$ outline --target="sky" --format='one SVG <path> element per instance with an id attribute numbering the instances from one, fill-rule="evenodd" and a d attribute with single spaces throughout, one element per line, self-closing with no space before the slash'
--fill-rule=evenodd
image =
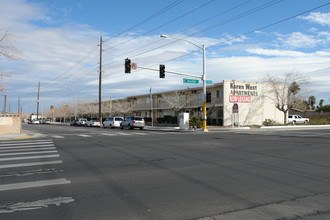
<path id="1" fill-rule="evenodd" d="M 130 96 L 148 94 L 151 87 L 154 93 L 199 86 L 203 84 L 183 84 L 183 76 L 166 73 L 165 79 L 159 79 L 159 64 L 165 65 L 167 71 L 184 73 L 202 76 L 202 45 L 206 46 L 206 78 L 214 83 L 219 83 L 225 80 L 259 82 L 268 74 L 279 77 L 290 72 L 302 75 L 308 79 L 309 83 L 304 89 L 306 97 L 313 95 L 319 100 L 324 99 L 324 104 L 330 104 L 330 0 L 234 0 L 230 1 L 218 0 L 43 0 L 0 0 L 0 35 L 9 30 L 11 40 L 5 44 L 16 47 L 16 60 L 9 60 L 0 55 L 0 65 L 1 73 L 11 74 L 11 77 L 1 77 L 1 84 L 7 84 L 6 93 L 0 92 L 2 97 L 7 95 L 7 111 L 17 112 L 19 97 L 24 112 L 36 113 L 37 89 L 40 81 L 40 111 L 45 111 L 54 106 L 65 103 L 80 102 L 95 102 L 98 98 L 99 69 L 100 59 L 100 39 L 102 35 L 102 100 L 116 99 Z M 124 58 L 129 58 L 139 67 L 128 74 L 124 72 Z M 166 35 L 170 38 L 161 38 L 160 35 Z M 3 102 L 0 100 L 0 108 L 3 109 Z"/>

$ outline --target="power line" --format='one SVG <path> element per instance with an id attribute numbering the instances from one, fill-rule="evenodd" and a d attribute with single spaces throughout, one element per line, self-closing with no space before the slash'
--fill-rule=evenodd
<path id="1" fill-rule="evenodd" d="M 186 0 L 177 0 L 175 1 L 169 5 L 165 6 L 167 7 L 161 9 L 155 13 L 141 21 L 137 23 L 123 31 L 111 38 L 108 38 L 110 39 L 104 41 L 104 43 L 108 41 L 118 37 L 122 35 L 127 32 L 131 31 L 131 30 L 144 24 L 160 15 L 166 12 L 176 6 L 180 4 Z"/>

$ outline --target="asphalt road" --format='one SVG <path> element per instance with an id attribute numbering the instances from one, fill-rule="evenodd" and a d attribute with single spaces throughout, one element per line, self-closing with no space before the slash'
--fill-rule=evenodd
<path id="1" fill-rule="evenodd" d="M 204 220 L 223 219 L 330 219 L 330 129 L 277 131 L 261 130 L 202 132 L 170 132 L 160 131 L 107 129 L 44 125 L 26 125 L 25 129 L 43 133 L 41 137 L 30 139 L 0 141 L 0 219 L 71 219 L 94 219 L 122 219 L 173 220 L 200 219 Z"/>

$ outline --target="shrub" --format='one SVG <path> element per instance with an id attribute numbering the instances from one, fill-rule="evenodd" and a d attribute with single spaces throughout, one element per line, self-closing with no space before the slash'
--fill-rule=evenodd
<path id="1" fill-rule="evenodd" d="M 195 116 L 191 116 L 193 117 L 190 117 L 189 122 L 189 126 L 198 127 L 196 128 L 201 128 L 202 126 L 202 122 L 199 117 Z"/>
<path id="2" fill-rule="evenodd" d="M 274 126 L 278 125 L 278 123 L 271 119 L 267 119 L 262 123 L 264 127 L 265 126 Z"/>

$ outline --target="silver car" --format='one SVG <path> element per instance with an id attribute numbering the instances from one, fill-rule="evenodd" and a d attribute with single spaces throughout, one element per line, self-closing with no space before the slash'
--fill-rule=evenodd
<path id="1" fill-rule="evenodd" d="M 121 121 L 125 120 L 121 117 L 110 117 L 106 119 L 103 123 L 103 128 L 108 128 L 106 127 L 114 128 L 118 127 L 119 129 Z"/>
<path id="2" fill-rule="evenodd" d="M 120 128 L 123 129 L 125 128 L 123 127 L 127 127 L 129 129 L 140 128 L 140 130 L 144 129 L 145 125 L 145 122 L 143 118 L 142 117 L 134 116 L 129 116 L 125 118 L 120 124 Z"/>

